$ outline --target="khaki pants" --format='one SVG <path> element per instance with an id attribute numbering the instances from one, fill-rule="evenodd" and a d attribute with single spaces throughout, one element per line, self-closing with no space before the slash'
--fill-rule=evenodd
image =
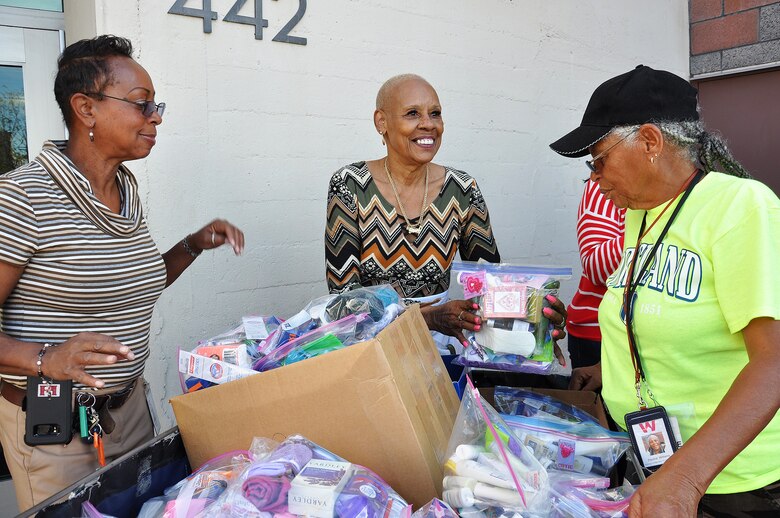
<path id="1" fill-rule="evenodd" d="M 24 443 L 25 415 L 21 408 L 0 397 L 0 437 L 6 461 L 14 483 L 19 510 L 24 511 L 40 503 L 51 496 L 95 471 L 99 466 L 96 449 L 90 444 L 84 444 L 76 432 L 72 441 L 66 445 L 46 445 L 31 447 Z M 146 400 L 143 380 L 139 379 L 134 391 L 122 407 L 109 412 L 117 424 L 113 433 L 103 436 L 105 454 L 107 463 L 150 440 L 154 435 L 152 422 Z"/>

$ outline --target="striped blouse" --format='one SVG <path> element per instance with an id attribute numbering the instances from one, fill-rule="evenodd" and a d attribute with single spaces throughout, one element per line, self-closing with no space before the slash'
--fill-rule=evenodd
<path id="1" fill-rule="evenodd" d="M 422 297 L 441 293 L 448 289 L 450 280 L 450 268 L 458 250 L 462 260 L 500 262 L 500 257 L 490 223 L 487 206 L 475 180 L 464 172 L 446 167 L 443 187 L 424 213 L 420 235 L 406 234 L 404 220 L 379 191 L 365 162 L 359 162 L 345 167 L 332 176 L 328 194 L 327 219 L 325 242 L 326 256 L 326 274 L 329 291 L 336 292 L 353 283 L 363 285 L 392 284 L 402 297 Z M 410 221 L 416 225 L 419 217 Z"/>
<path id="2" fill-rule="evenodd" d="M 2 329 L 5 334 L 23 341 L 60 344 L 80 332 L 95 332 L 111 336 L 131 348 L 135 355 L 134 361 L 122 361 L 113 365 L 87 368 L 90 374 L 103 379 L 108 387 L 124 383 L 141 375 L 149 352 L 150 327 L 153 308 L 166 283 L 166 268 L 146 225 L 137 191 L 136 178 L 122 165 L 117 176 L 122 202 L 120 214 L 115 214 L 93 195 L 89 182 L 60 150 L 65 142 L 46 142 L 41 154 L 29 164 L 0 176 L 0 261 L 24 268 L 20 279 L 2 307 Z M 24 386 L 26 377 L 3 374 L 3 378 L 19 386 Z"/>
<path id="3" fill-rule="evenodd" d="M 600 342 L 601 336 L 598 324 L 598 307 L 606 290 L 605 283 L 607 278 L 617 267 L 621 257 L 623 245 L 625 210 L 617 208 L 612 202 L 602 195 L 596 182 L 587 180 L 578 211 L 577 235 L 583 271 L 578 288 L 568 309 L 567 320 L 567 330 L 572 336 Z"/>

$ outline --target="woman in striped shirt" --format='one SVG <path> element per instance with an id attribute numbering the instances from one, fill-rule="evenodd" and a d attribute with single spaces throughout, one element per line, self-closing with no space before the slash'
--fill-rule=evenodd
<path id="1" fill-rule="evenodd" d="M 595 182 L 587 180 L 578 211 L 577 235 L 583 272 L 577 291 L 568 307 L 567 318 L 568 344 L 572 369 L 594 365 L 600 362 L 601 335 L 598 323 L 598 308 L 606 289 L 605 280 L 618 266 L 622 254 L 623 242 L 625 209 L 618 208 L 599 191 L 599 187 Z"/>
<path id="2" fill-rule="evenodd" d="M 93 471 L 100 464 L 95 447 L 65 432 L 62 444 L 25 445 L 25 420 L 36 417 L 21 407 L 27 380 L 44 387 L 53 380 L 73 380 L 76 391 L 91 394 L 86 400 L 98 410 L 104 437 L 86 437 L 103 446 L 106 459 L 115 458 L 150 439 L 154 433 L 141 378 L 148 355 L 152 311 L 159 294 L 187 268 L 202 250 L 229 244 L 238 255 L 244 245 L 243 233 L 225 220 L 217 220 L 189 235 L 161 256 L 148 231 L 137 190 L 136 180 L 122 162 L 146 157 L 153 148 L 165 105 L 154 101 L 154 87 L 148 73 L 133 59 L 130 41 L 109 35 L 74 43 L 62 52 L 54 90 L 71 138 L 66 142 L 46 142 L 40 155 L 29 164 L 0 177 L 0 301 L 2 305 L 2 333 L 0 337 L 0 372 L 2 376 L 0 407 L 0 439 L 15 486 L 20 510 L 29 508 Z"/>

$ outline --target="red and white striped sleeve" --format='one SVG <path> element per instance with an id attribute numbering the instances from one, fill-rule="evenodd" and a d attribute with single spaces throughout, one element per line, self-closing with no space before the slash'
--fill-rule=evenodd
<path id="1" fill-rule="evenodd" d="M 603 286 L 609 276 L 619 265 L 623 247 L 625 210 L 617 207 L 609 200 L 602 195 L 597 184 L 588 179 L 578 211 L 577 236 L 583 270 L 583 274 L 594 284 Z"/>

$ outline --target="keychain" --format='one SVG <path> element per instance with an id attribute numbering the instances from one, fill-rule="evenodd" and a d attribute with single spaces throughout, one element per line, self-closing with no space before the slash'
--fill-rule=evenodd
<path id="1" fill-rule="evenodd" d="M 93 425 L 97 423 L 97 415 L 93 408 L 96 401 L 95 397 L 93 394 L 85 392 L 78 392 L 76 396 L 76 400 L 78 407 L 80 437 L 84 443 L 92 443 L 92 438 L 89 432 Z"/>
<path id="2" fill-rule="evenodd" d="M 97 429 L 93 432 L 93 436 L 94 446 L 97 450 L 98 460 L 101 467 L 104 467 L 106 464 L 105 460 L 104 447 L 102 437 L 102 429 L 100 429 L 100 424 L 96 425 Z"/>

